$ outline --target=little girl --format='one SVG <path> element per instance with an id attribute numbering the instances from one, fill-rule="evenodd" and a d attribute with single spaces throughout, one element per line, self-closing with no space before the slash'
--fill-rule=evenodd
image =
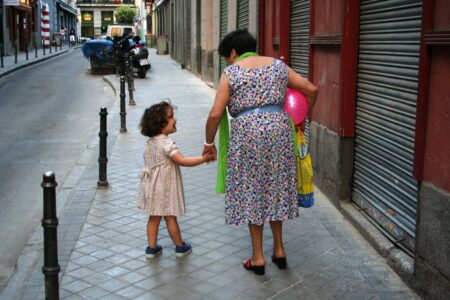
<path id="1" fill-rule="evenodd" d="M 147 226 L 148 245 L 146 249 L 146 258 L 152 258 L 162 253 L 162 247 L 157 244 L 157 239 L 160 221 L 164 217 L 168 232 L 175 246 L 176 257 L 182 257 L 190 253 L 192 248 L 190 244 L 183 241 L 176 217 L 185 215 L 184 194 L 180 166 L 195 166 L 214 159 L 211 154 L 206 154 L 200 157 L 184 157 L 179 151 L 174 141 L 168 138 L 169 134 L 176 132 L 176 119 L 174 115 L 173 108 L 168 102 L 161 102 L 146 109 L 140 122 L 141 133 L 149 138 L 144 154 L 145 165 L 140 174 L 141 181 L 137 204 L 138 208 L 145 210 L 149 215 Z"/>

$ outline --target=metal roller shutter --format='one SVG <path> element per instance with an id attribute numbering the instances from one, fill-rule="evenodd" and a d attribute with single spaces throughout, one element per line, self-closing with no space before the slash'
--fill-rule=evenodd
<path id="1" fill-rule="evenodd" d="M 243 29 L 247 28 L 248 30 L 249 22 L 249 0 L 238 0 L 237 7 L 238 11 L 237 12 L 237 29 Z"/>
<path id="2" fill-rule="evenodd" d="M 307 79 L 308 77 L 309 48 L 310 12 L 310 0 L 291 0 L 291 17 L 290 48 L 290 67 Z"/>
<path id="3" fill-rule="evenodd" d="M 222 40 L 224 36 L 228 33 L 228 0 L 221 0 L 220 15 L 220 40 Z M 220 59 L 219 74 L 219 78 L 221 74 L 222 74 L 223 70 L 226 66 L 226 60 L 221 55 Z"/>
<path id="4" fill-rule="evenodd" d="M 192 65 L 191 62 L 191 45 L 192 41 L 191 24 L 192 19 L 191 18 L 191 0 L 186 0 L 186 50 L 185 54 L 186 60 L 186 67 L 190 70 Z"/>
<path id="5" fill-rule="evenodd" d="M 290 24 L 291 28 L 290 37 L 290 67 L 305 78 L 308 78 L 309 74 L 308 72 L 309 66 L 309 41 L 310 19 L 310 0 L 291 0 L 291 17 Z M 305 123 L 305 137 L 309 142 L 309 131 L 310 123 L 308 119 Z"/>
<path id="6" fill-rule="evenodd" d="M 360 8 L 360 22 L 357 95 L 353 199 L 375 222 L 385 234 L 400 246 L 412 254 L 414 248 L 417 205 L 417 183 L 412 177 L 414 149 L 416 110 L 422 4 L 421 0 L 394 0 L 384 1 L 362 0 Z"/>

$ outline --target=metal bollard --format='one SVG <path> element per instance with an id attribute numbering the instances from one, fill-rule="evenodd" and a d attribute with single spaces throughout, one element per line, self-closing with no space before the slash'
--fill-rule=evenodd
<path id="1" fill-rule="evenodd" d="M 37 44 L 38 43 L 34 42 L 35 56 L 36 59 L 38 56 L 38 51 Z"/>
<path id="2" fill-rule="evenodd" d="M 52 51 L 52 47 L 50 42 L 49 44 L 49 52 L 51 55 Z"/>
<path id="3" fill-rule="evenodd" d="M 4 68 L 4 63 L 3 58 L 4 56 L 3 43 L 0 48 L 0 60 L 1 68 Z"/>
<path id="4" fill-rule="evenodd" d="M 62 40 L 60 43 L 60 50 L 62 50 Z"/>
<path id="5" fill-rule="evenodd" d="M 26 60 L 29 60 L 28 43 L 27 42 L 26 47 Z"/>
<path id="6" fill-rule="evenodd" d="M 58 275 L 60 271 L 60 267 L 58 263 L 57 232 L 58 220 L 56 214 L 56 202 L 55 189 L 57 185 L 55 181 L 55 174 L 50 171 L 43 174 L 43 181 L 41 185 L 43 189 L 43 197 L 44 203 L 42 225 L 44 229 L 44 266 L 42 267 L 42 271 L 45 276 L 45 299 L 59 299 L 59 280 Z"/>
<path id="7" fill-rule="evenodd" d="M 45 41 L 42 45 L 43 55 L 45 56 L 46 55 L 45 46 Z"/>
<path id="8" fill-rule="evenodd" d="M 57 44 L 55 40 L 55 54 L 57 51 Z"/>
<path id="9" fill-rule="evenodd" d="M 125 76 L 121 75 L 120 78 L 120 109 L 121 125 L 120 132 L 122 133 L 127 132 L 126 125 L 126 120 L 125 101 Z"/>
<path id="10" fill-rule="evenodd" d="M 136 104 L 133 94 L 133 80 L 132 82 L 133 74 L 132 67 L 130 59 L 130 57 L 129 55 L 127 60 L 128 66 L 128 80 L 127 85 L 128 83 L 129 104 L 131 106 L 135 106 Z"/>
<path id="11" fill-rule="evenodd" d="M 135 91 L 134 79 L 133 66 L 133 56 L 130 52 L 128 57 L 129 61 L 130 73 L 131 82 L 131 86 L 133 91 Z"/>
<path id="12" fill-rule="evenodd" d="M 129 65 L 129 61 L 127 56 L 125 56 L 124 59 L 124 66 L 125 70 L 124 71 L 124 75 L 126 76 L 127 84 L 129 81 L 129 72 L 130 74 Z"/>
<path id="13" fill-rule="evenodd" d="M 14 63 L 17 64 L 18 62 L 17 57 L 18 55 L 17 44 L 14 45 L 15 49 L 15 59 Z"/>
<path id="14" fill-rule="evenodd" d="M 104 187 L 108 186 L 107 175 L 107 164 L 108 160 L 107 155 L 107 135 L 108 137 L 107 128 L 107 108 L 101 108 L 99 113 L 100 117 L 100 129 L 99 136 L 100 140 L 99 149 L 99 156 L 98 160 L 99 164 L 99 179 L 97 185 L 99 187 Z"/>

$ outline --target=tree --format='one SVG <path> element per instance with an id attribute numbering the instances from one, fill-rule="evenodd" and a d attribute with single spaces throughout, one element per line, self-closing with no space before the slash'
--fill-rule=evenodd
<path id="1" fill-rule="evenodd" d="M 133 20 L 136 16 L 136 10 L 133 8 L 126 6 L 122 6 L 118 8 L 115 13 L 115 16 L 117 23 L 128 24 L 133 24 Z"/>

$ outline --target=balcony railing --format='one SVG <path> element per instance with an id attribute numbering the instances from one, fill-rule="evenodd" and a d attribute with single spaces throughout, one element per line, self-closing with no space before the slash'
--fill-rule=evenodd
<path id="1" fill-rule="evenodd" d="M 80 4 L 94 4 L 99 5 L 103 4 L 110 5 L 119 5 L 124 4 L 133 5 L 135 4 L 135 0 L 77 0 L 77 5 Z"/>

